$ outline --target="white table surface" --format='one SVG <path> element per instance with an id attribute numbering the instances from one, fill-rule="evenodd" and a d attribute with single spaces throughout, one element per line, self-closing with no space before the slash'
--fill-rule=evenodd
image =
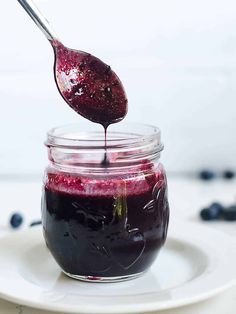
<path id="1" fill-rule="evenodd" d="M 169 195 L 172 219 L 176 218 L 189 221 L 195 222 L 203 225 L 207 228 L 215 228 L 231 235 L 236 238 L 236 222 L 209 222 L 207 223 L 201 222 L 198 216 L 199 209 L 207 205 L 216 200 L 220 201 L 224 204 L 231 204 L 236 201 L 236 180 L 228 181 L 218 179 L 208 183 L 203 182 L 199 180 L 191 178 L 187 178 L 169 177 Z M 41 186 L 40 180 L 28 181 L 20 181 L 5 180 L 0 182 L 0 208 L 1 212 L 0 227 L 0 236 L 11 231 L 8 225 L 8 219 L 12 212 L 18 211 L 24 214 L 25 220 L 23 228 L 27 228 L 28 225 L 32 220 L 40 218 L 40 208 Z M 157 313 L 164 314 L 236 314 L 236 286 L 229 289 L 223 293 L 206 301 L 193 305 L 159 312 Z M 53 312 L 42 311 L 11 303 L 0 299 L 0 314 L 48 314 Z"/>

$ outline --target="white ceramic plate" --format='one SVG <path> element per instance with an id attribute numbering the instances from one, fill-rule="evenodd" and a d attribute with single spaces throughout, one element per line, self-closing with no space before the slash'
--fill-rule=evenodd
<path id="1" fill-rule="evenodd" d="M 82 313 L 135 313 L 152 311 L 171 308 L 196 302 L 210 297 L 224 290 L 236 282 L 236 245 L 232 238 L 222 233 L 193 224 L 172 222 L 167 242 L 150 271 L 140 278 L 120 283 L 89 283 L 77 281 L 69 278 L 62 274 L 45 246 L 42 235 L 41 228 L 33 228 L 29 230 L 18 232 L 0 239 L 0 297 L 24 305 L 47 310 L 54 310 L 59 312 Z"/>

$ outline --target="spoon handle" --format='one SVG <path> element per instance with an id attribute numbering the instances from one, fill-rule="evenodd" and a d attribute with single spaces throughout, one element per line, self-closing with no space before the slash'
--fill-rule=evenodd
<path id="1" fill-rule="evenodd" d="M 45 18 L 36 6 L 32 0 L 17 0 L 29 15 L 33 20 L 39 28 L 42 31 L 49 41 L 57 40 L 57 36 L 55 34 L 46 18 Z"/>

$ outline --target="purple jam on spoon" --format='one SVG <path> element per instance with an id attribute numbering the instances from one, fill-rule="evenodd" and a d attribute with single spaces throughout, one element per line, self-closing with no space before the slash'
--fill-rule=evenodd
<path id="1" fill-rule="evenodd" d="M 101 124 L 106 128 L 111 124 L 121 121 L 125 116 L 127 112 L 127 98 L 122 83 L 116 74 L 111 70 L 110 66 L 106 65 L 103 61 L 88 53 L 67 48 L 57 41 L 53 41 L 52 43 L 55 53 L 55 64 L 54 71 L 56 83 L 59 91 L 71 108 L 84 117 L 94 122 Z"/>

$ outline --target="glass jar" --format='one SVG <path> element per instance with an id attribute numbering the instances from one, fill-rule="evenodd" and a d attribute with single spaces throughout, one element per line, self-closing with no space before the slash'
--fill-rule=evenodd
<path id="1" fill-rule="evenodd" d="M 118 281 L 137 277 L 146 271 L 152 264 L 166 239 L 169 216 L 169 208 L 167 196 L 167 184 L 164 168 L 159 162 L 160 153 L 163 148 L 160 137 L 160 131 L 157 127 L 135 124 L 119 123 L 108 128 L 106 154 L 104 147 L 104 132 L 98 124 L 94 131 L 85 131 L 80 129 L 78 125 L 70 125 L 52 129 L 48 134 L 46 144 L 48 149 L 49 165 L 46 169 L 42 201 L 42 216 L 44 236 L 47 246 L 64 273 L 73 278 L 89 281 Z"/>

